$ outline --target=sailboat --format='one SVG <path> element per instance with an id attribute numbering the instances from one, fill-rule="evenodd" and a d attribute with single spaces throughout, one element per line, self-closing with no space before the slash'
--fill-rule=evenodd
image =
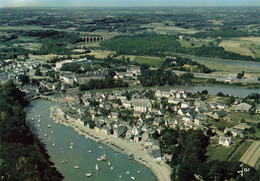
<path id="1" fill-rule="evenodd" d="M 98 172 L 99 169 L 97 163 L 95 168 Z"/>

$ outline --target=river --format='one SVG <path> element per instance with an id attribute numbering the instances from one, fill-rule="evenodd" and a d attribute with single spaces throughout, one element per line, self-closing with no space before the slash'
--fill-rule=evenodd
<path id="1" fill-rule="evenodd" d="M 130 177 L 135 177 L 136 180 L 149 181 L 155 181 L 156 179 L 152 171 L 136 161 L 128 159 L 128 156 L 114 151 L 107 146 L 100 143 L 97 143 L 80 135 L 71 128 L 56 123 L 51 119 L 49 117 L 49 107 L 56 103 L 41 99 L 38 99 L 30 102 L 30 104 L 25 110 L 27 114 L 26 120 L 30 123 L 31 130 L 35 133 L 42 143 L 46 145 L 46 149 L 57 169 L 65 177 L 64 181 L 81 181 L 85 180 L 100 181 L 108 181 L 131 180 Z M 107 154 L 107 161 L 101 162 L 97 162 L 97 158 L 104 154 Z M 92 172 L 92 177 L 86 177 L 85 173 Z M 97 163 L 100 170 L 96 172 L 95 167 Z M 38 118 L 34 117 L 37 115 L 41 115 L 39 123 Z M 62 160 L 68 160 L 68 162 L 63 164 Z M 79 166 L 79 169 L 75 169 L 74 166 Z M 109 167 L 108 161 L 112 163 Z M 99 149 L 100 145 L 104 149 Z M 48 134 L 45 138 L 44 134 Z M 112 166 L 114 170 L 110 170 Z M 125 173 L 129 170 L 129 174 Z M 48 125 L 52 126 L 49 129 Z M 54 142 L 56 145 L 52 146 Z M 74 148 L 70 148 L 71 145 Z M 88 151 L 91 150 L 91 153 Z"/>

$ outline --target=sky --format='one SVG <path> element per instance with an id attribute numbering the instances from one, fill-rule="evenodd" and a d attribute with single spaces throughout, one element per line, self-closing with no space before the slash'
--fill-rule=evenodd
<path id="1" fill-rule="evenodd" d="M 31 7 L 38 6 L 56 7 L 71 6 L 78 6 L 83 7 L 81 6 L 90 7 L 94 7 L 113 6 L 111 7 L 118 6 L 260 6 L 260 0 L 0 0 L 0 7 L 14 7 L 33 6 Z"/>

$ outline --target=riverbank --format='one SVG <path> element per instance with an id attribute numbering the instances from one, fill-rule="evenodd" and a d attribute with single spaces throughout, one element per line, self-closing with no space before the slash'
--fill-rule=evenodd
<path id="1" fill-rule="evenodd" d="M 84 135 L 85 137 L 93 140 L 97 142 L 105 144 L 110 147 L 119 152 L 130 155 L 130 154 L 133 155 L 134 159 L 150 168 L 155 175 L 159 181 L 170 181 L 171 168 L 167 165 L 161 161 L 157 162 L 152 159 L 152 158 L 146 151 L 141 149 L 141 147 L 142 141 L 137 143 L 135 142 L 127 141 L 123 139 L 121 139 L 95 131 L 95 130 L 87 128 L 88 127 L 80 125 L 73 122 L 69 122 L 59 110 L 57 106 L 50 108 L 50 117 L 58 124 L 59 124 L 71 127 L 80 134 Z"/>

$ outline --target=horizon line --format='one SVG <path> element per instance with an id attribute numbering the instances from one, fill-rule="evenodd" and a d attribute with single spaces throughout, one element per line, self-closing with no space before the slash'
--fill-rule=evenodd
<path id="1" fill-rule="evenodd" d="M 121 8 L 129 8 L 146 7 L 253 7 L 257 8 L 260 7 L 260 5 L 237 5 L 239 6 L 231 5 L 145 5 L 127 6 L 121 5 L 123 6 L 117 5 L 109 5 L 101 6 L 103 5 L 97 6 L 91 6 L 93 5 L 87 6 L 78 5 L 76 6 L 67 5 L 59 6 L 49 6 L 41 5 L 33 6 L 29 6 L 25 5 L 27 6 L 0 6 L 0 8 Z"/>

